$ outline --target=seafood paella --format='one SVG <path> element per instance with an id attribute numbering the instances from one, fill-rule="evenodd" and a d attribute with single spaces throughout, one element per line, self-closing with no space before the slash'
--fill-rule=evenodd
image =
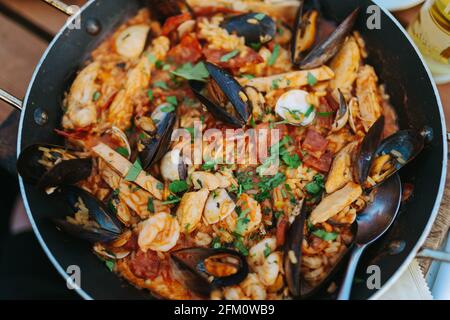
<path id="1" fill-rule="evenodd" d="M 22 177 L 47 194 L 49 201 L 64 199 L 69 210 L 53 220 L 59 230 L 92 243 L 92 249 L 107 268 L 140 289 L 147 289 L 153 296 L 170 299 L 285 299 L 310 297 L 321 288 L 333 294 L 338 287 L 332 276 L 353 244 L 355 219 L 373 199 L 378 186 L 416 156 L 423 146 L 423 135 L 411 130 L 398 131 L 394 109 L 374 68 L 366 63 L 367 53 L 364 40 L 354 28 L 359 12 L 358 7 L 341 22 L 329 21 L 322 15 L 317 1 L 201 1 L 153 0 L 119 27 L 100 44 L 77 74 L 62 102 L 61 128 L 54 131 L 66 141 L 62 146 L 43 144 L 29 146 L 21 152 L 17 166 Z"/>

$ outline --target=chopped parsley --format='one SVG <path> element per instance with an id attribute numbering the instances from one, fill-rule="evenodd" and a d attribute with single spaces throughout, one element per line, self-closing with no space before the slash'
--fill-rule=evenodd
<path id="1" fill-rule="evenodd" d="M 262 44 L 260 43 L 250 43 L 249 45 L 253 50 L 258 51 L 259 51 L 260 47 L 261 49 Z"/>
<path id="2" fill-rule="evenodd" d="M 328 232 L 322 229 L 317 229 L 313 231 L 312 230 L 312 234 L 326 241 L 333 241 L 337 238 L 338 234 L 339 233 L 332 232 Z"/>
<path id="3" fill-rule="evenodd" d="M 312 181 L 307 184 L 306 183 L 305 189 L 308 193 L 309 194 L 313 196 L 320 196 L 324 189 L 324 176 L 320 174 L 318 174 L 313 177 L 313 181 Z"/>
<path id="4" fill-rule="evenodd" d="M 163 190 L 164 188 L 164 187 L 163 183 L 159 182 L 158 182 L 156 186 L 157 189 L 159 190 Z"/>
<path id="5" fill-rule="evenodd" d="M 109 270 L 109 271 L 113 272 L 115 266 L 115 262 L 112 260 L 105 260 L 105 264 L 106 266 Z"/>
<path id="6" fill-rule="evenodd" d="M 157 63 L 157 59 L 156 58 L 153 54 L 149 53 L 147 56 L 148 59 L 150 63 L 156 64 Z"/>
<path id="7" fill-rule="evenodd" d="M 239 50 L 234 50 L 226 54 L 221 57 L 220 62 L 227 62 L 233 58 L 237 55 L 239 54 Z"/>
<path id="8" fill-rule="evenodd" d="M 176 107 L 178 104 L 178 102 L 176 96 L 168 96 L 166 99 L 167 102 Z"/>
<path id="9" fill-rule="evenodd" d="M 256 77 L 250 74 L 244 74 L 241 76 L 249 80 L 250 80 L 255 78 Z"/>
<path id="10" fill-rule="evenodd" d="M 267 242 L 265 245 L 264 253 L 264 257 L 267 258 L 271 253 L 271 249 L 269 245 L 268 244 Z"/>
<path id="11" fill-rule="evenodd" d="M 168 87 L 166 82 L 162 81 L 157 81 L 155 82 L 154 82 L 153 86 L 156 87 L 160 88 L 164 90 L 169 90 L 169 87 Z"/>
<path id="12" fill-rule="evenodd" d="M 282 79 L 277 78 L 279 79 L 275 79 L 272 81 L 271 88 L 277 90 L 275 89 L 279 89 L 279 84 L 281 80 Z"/>
<path id="13" fill-rule="evenodd" d="M 149 197 L 148 199 L 147 208 L 150 213 L 155 213 L 154 202 L 153 204 L 153 199 Z"/>
<path id="14" fill-rule="evenodd" d="M 268 60 L 268 64 L 269 66 L 273 66 L 278 58 L 280 51 L 280 45 L 278 44 L 277 43 L 274 47 L 273 51 L 271 55 Z"/>
<path id="15" fill-rule="evenodd" d="M 175 106 L 173 105 L 168 105 L 163 107 L 159 110 L 166 113 L 174 112 L 173 111 L 175 110 Z"/>
<path id="16" fill-rule="evenodd" d="M 306 119 L 314 110 L 314 106 L 312 105 L 311 104 L 307 110 L 304 115 Z"/>
<path id="17" fill-rule="evenodd" d="M 259 21 L 263 20 L 266 16 L 264 13 L 258 13 L 254 15 L 254 18 Z"/>
<path id="18" fill-rule="evenodd" d="M 154 100 L 153 90 L 149 89 L 147 93 L 150 103 L 151 102 Z"/>
<path id="19" fill-rule="evenodd" d="M 329 117 L 333 115 L 335 113 L 333 112 L 317 112 L 317 114 L 316 112 L 317 116 L 322 117 Z"/>
<path id="20" fill-rule="evenodd" d="M 101 93 L 98 91 L 96 91 L 93 95 L 92 100 L 95 102 L 99 100 L 101 96 Z"/>
<path id="21" fill-rule="evenodd" d="M 299 156 L 296 154 L 291 155 L 287 153 L 286 153 L 282 155 L 282 159 L 284 162 L 289 168 L 296 169 L 301 165 L 301 161 Z"/>
<path id="22" fill-rule="evenodd" d="M 173 204 L 177 203 L 181 201 L 181 198 L 178 197 L 173 195 L 169 195 L 166 201 L 161 202 L 161 204 L 165 205 L 169 204 Z"/>
<path id="23" fill-rule="evenodd" d="M 188 185 L 186 181 L 182 180 L 176 180 L 172 182 L 171 182 L 169 186 L 169 190 L 174 193 L 180 193 L 184 192 L 188 190 Z"/>
<path id="24" fill-rule="evenodd" d="M 143 169 L 139 159 L 137 159 L 130 168 L 125 178 L 126 181 L 135 181 L 136 179 Z"/>
<path id="25" fill-rule="evenodd" d="M 312 86 L 316 85 L 318 81 L 316 77 L 310 72 L 308 72 L 307 75 L 307 81 L 310 86 Z"/>
<path id="26" fill-rule="evenodd" d="M 215 249 L 217 249 L 221 248 L 221 244 L 220 237 L 214 237 L 211 243 L 211 247 Z"/>
<path id="27" fill-rule="evenodd" d="M 189 80 L 206 81 L 209 76 L 209 73 L 206 68 L 203 62 L 200 62 L 194 66 L 190 63 L 183 64 L 182 66 L 174 71 L 171 72 L 171 73 L 184 79 Z"/>
<path id="28" fill-rule="evenodd" d="M 117 147 L 115 151 L 120 154 L 126 158 L 130 157 L 129 156 L 129 153 L 127 148 L 123 147 Z"/>
<path id="29" fill-rule="evenodd" d="M 236 238 L 233 244 L 234 244 L 234 246 L 242 255 L 247 256 L 248 256 L 249 252 L 247 248 L 245 246 L 242 237 L 236 237 Z"/>
<path id="30" fill-rule="evenodd" d="M 215 163 L 217 162 L 213 160 L 209 160 L 207 161 L 202 165 L 202 169 L 205 170 L 213 170 L 215 167 L 217 163 Z"/>
<path id="31" fill-rule="evenodd" d="M 239 214 L 238 215 L 236 226 L 234 233 L 240 236 L 242 236 L 245 231 L 250 220 L 248 217 L 248 212 L 249 214 L 250 209 L 243 210 L 239 207 L 236 207 L 235 211 Z"/>

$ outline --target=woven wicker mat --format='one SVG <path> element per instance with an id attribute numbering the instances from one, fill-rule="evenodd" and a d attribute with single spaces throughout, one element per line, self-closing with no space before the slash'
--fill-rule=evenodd
<path id="1" fill-rule="evenodd" d="M 450 227 L 450 172 L 448 171 L 447 175 L 446 186 L 443 197 L 438 216 L 428 237 L 424 245 L 425 247 L 433 249 L 441 249 L 443 242 Z M 430 267 L 431 261 L 427 259 L 418 259 L 421 268 L 425 275 Z"/>

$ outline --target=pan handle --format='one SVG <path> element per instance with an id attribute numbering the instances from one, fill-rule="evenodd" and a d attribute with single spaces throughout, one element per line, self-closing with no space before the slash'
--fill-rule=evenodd
<path id="1" fill-rule="evenodd" d="M 450 263 L 450 253 L 442 251 L 435 250 L 426 248 L 424 248 L 420 251 L 419 251 L 416 257 L 429 259 L 436 260 L 448 263 Z"/>
<path id="2" fill-rule="evenodd" d="M 0 88 L 0 99 L 16 109 L 16 110 L 21 111 L 22 111 L 22 108 L 23 102 L 19 99 L 6 91 Z"/>
<path id="3" fill-rule="evenodd" d="M 68 5 L 63 2 L 59 0 L 42 0 L 45 2 L 55 8 L 59 10 L 69 16 L 75 13 L 74 8 L 73 6 Z"/>

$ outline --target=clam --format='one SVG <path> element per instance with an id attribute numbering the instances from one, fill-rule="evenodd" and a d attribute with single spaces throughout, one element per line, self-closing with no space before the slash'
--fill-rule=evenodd
<path id="1" fill-rule="evenodd" d="M 288 122 L 293 125 L 300 126 L 306 126 L 312 123 L 316 115 L 315 109 L 308 101 L 308 92 L 298 89 L 294 89 L 296 90 L 291 90 L 281 95 L 276 104 L 275 111 L 280 117 L 284 119 Z"/>
<path id="2" fill-rule="evenodd" d="M 160 166 L 161 174 L 164 179 L 168 181 L 183 180 L 187 179 L 187 166 L 184 161 L 180 149 L 174 149 L 170 151 L 162 158 Z"/>
<path id="3" fill-rule="evenodd" d="M 246 45 L 257 44 L 264 44 L 274 39 L 276 32 L 276 24 L 272 18 L 263 13 L 248 13 L 230 17 L 226 19 L 221 23 L 221 27 L 227 30 L 231 34 L 235 34 L 245 38 Z"/>
<path id="4" fill-rule="evenodd" d="M 161 159 L 169 148 L 171 137 L 176 120 L 176 114 L 171 105 L 169 104 L 162 104 L 152 113 L 151 117 L 156 126 L 156 132 L 142 135 L 144 136 L 140 138 L 140 144 L 144 146 L 143 150 L 138 153 L 142 164 L 142 168 L 147 169 L 151 167 L 155 163 Z"/>
<path id="5" fill-rule="evenodd" d="M 17 169 L 22 178 L 27 182 L 38 186 L 38 188 L 48 191 L 52 188 L 67 185 L 75 184 L 89 177 L 92 170 L 92 158 L 80 158 L 81 154 L 63 147 L 55 145 L 43 144 L 35 144 L 27 147 L 21 152 L 17 162 Z"/>
<path id="6" fill-rule="evenodd" d="M 300 27 L 297 29 L 297 33 L 293 38 L 294 42 L 291 47 L 295 50 L 292 55 L 293 59 L 293 63 L 301 69 L 310 69 L 318 67 L 324 64 L 334 57 L 343 44 L 346 38 L 352 30 L 359 13 L 359 8 L 357 8 L 342 22 L 330 36 L 312 49 L 309 52 L 303 59 L 299 59 L 298 54 L 299 49 L 297 43 L 298 39 L 303 39 L 304 37 L 298 36 L 298 33 L 306 31 L 301 26 L 302 13 L 300 9 L 297 20 L 300 20 L 300 22 L 297 21 L 297 27 L 300 23 Z M 308 44 L 306 40 L 304 40 L 305 43 Z"/>
<path id="7" fill-rule="evenodd" d="M 245 257 L 236 251 L 228 249 L 215 249 L 209 248 L 195 247 L 174 251 L 170 253 L 171 260 L 178 271 L 178 276 L 182 282 L 194 292 L 202 296 L 208 297 L 213 289 L 230 286 L 238 284 L 246 278 L 249 272 L 249 268 Z"/>
<path id="8" fill-rule="evenodd" d="M 346 125 L 349 120 L 349 108 L 346 101 L 344 96 L 340 90 L 338 88 L 339 98 L 339 108 L 336 115 L 335 119 L 332 125 L 332 131 L 335 132 L 340 130 Z"/>
<path id="9" fill-rule="evenodd" d="M 71 211 L 75 214 L 75 218 L 69 216 L 64 219 L 53 219 L 58 228 L 59 228 L 67 233 L 79 238 L 92 242 L 100 242 L 105 243 L 118 239 L 122 232 L 122 226 L 113 213 L 109 211 L 107 207 L 94 196 L 83 189 L 72 187 L 65 187 L 60 194 L 67 203 Z"/>
<path id="10" fill-rule="evenodd" d="M 120 129 L 117 127 L 113 126 L 105 132 L 108 134 L 120 141 L 120 146 L 124 148 L 126 151 L 127 156 L 125 158 L 130 159 L 132 152 L 132 151 L 127 135 Z M 124 151 L 121 155 L 125 155 Z"/>
<path id="11" fill-rule="evenodd" d="M 249 118 L 251 111 L 250 101 L 245 91 L 232 75 L 215 65 L 205 61 L 205 65 L 212 79 L 207 83 L 193 80 L 189 81 L 190 86 L 196 96 L 214 117 L 215 119 L 223 122 L 233 127 L 239 128 L 245 126 Z M 206 87 L 209 93 L 205 95 L 204 90 Z"/>

